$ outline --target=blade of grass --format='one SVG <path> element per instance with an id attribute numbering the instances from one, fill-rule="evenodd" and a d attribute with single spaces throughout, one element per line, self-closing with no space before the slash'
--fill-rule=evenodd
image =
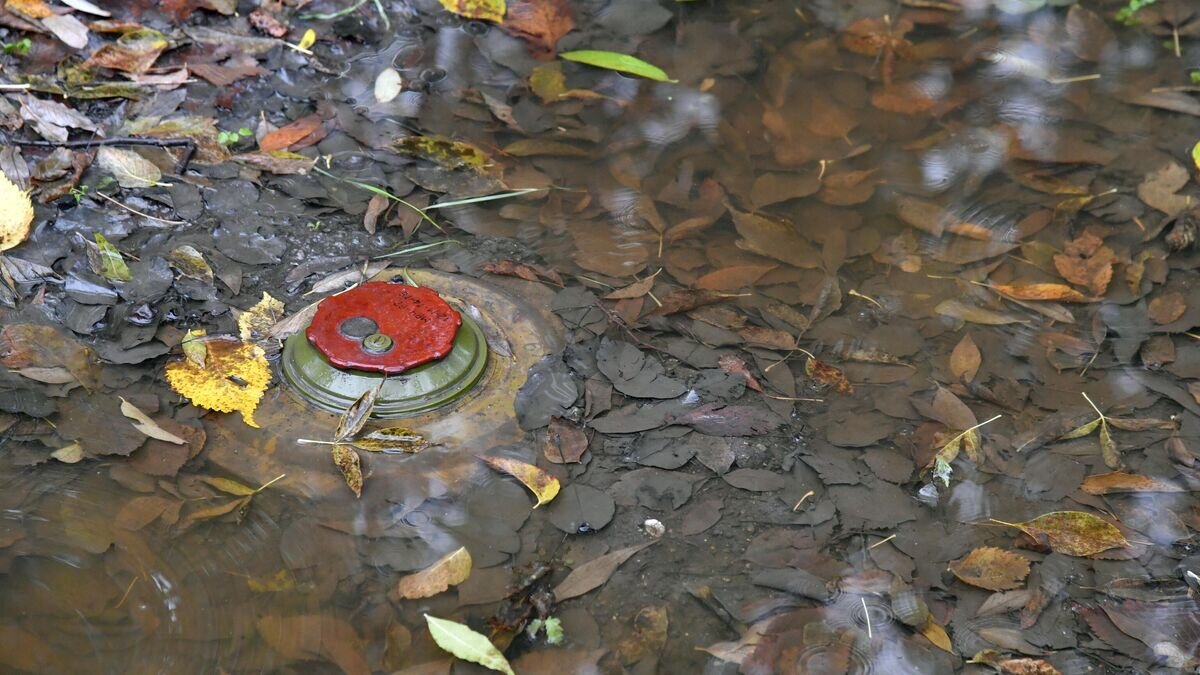
<path id="1" fill-rule="evenodd" d="M 465 205 L 514 197 L 536 192 L 548 190 L 550 188 L 526 188 L 503 193 L 499 193 L 495 194 L 436 203 L 432 205 L 425 207 L 425 211 Z"/>
<path id="2" fill-rule="evenodd" d="M 427 250 L 443 245 L 450 244 L 459 244 L 459 240 L 447 239 L 434 242 L 419 244 L 407 247 L 400 250 L 374 257 L 373 259 L 391 258 Z"/>
<path id="3" fill-rule="evenodd" d="M 443 228 L 427 214 L 425 210 L 383 189 L 370 184 L 339 176 L 324 170 L 319 167 L 314 166 L 313 170 L 321 175 L 341 181 L 372 193 L 395 201 L 411 209 L 416 212 L 426 221 L 427 221 L 444 234 L 445 232 Z"/>

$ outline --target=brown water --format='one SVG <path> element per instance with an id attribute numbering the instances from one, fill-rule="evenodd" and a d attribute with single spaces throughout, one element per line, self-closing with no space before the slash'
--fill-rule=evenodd
<path id="1" fill-rule="evenodd" d="M 0 315 L 2 325 L 45 324 L 98 352 L 96 364 L 49 385 L 8 370 L 0 375 L 0 665 L 15 673 L 481 673 L 434 646 L 422 614 L 451 618 L 498 636 L 538 615 L 563 619 L 565 646 L 517 635 L 506 652 L 518 673 L 989 673 L 965 661 L 987 650 L 1065 673 L 1196 671 L 1200 661 L 1196 541 L 1200 357 L 1192 146 L 1200 137 L 1200 111 L 1188 73 L 1200 66 L 1200 14 L 1190 3 L 1159 0 L 1134 27 L 1115 22 L 1116 1 L 1006 15 L 986 3 L 613 1 L 580 3 L 560 48 L 634 51 L 679 81 L 665 84 L 564 62 L 568 94 L 550 103 L 527 91 L 535 61 L 519 39 L 432 7 L 392 12 L 387 32 L 370 6 L 319 27 L 321 68 L 283 49 L 262 57 L 267 74 L 228 90 L 189 84 L 186 110 L 217 116 L 223 129 L 321 114 L 330 135 L 304 152 L 336 176 L 384 186 L 418 205 L 509 189 L 554 187 L 530 195 L 429 211 L 445 229 L 424 225 L 408 243 L 439 243 L 391 261 L 489 280 L 509 261 L 546 284 L 526 295 L 561 319 L 567 347 L 531 369 L 530 384 L 510 402 L 524 429 L 479 433 L 455 411 L 410 422 L 440 444 L 416 456 L 366 455 L 364 496 L 351 495 L 322 447 L 296 441 L 330 436 L 338 417 L 305 409 L 276 379 L 259 409 L 260 428 L 188 405 L 163 382 L 162 369 L 187 328 L 235 332 L 228 308 L 248 309 L 267 290 L 298 312 L 313 281 L 405 244 L 405 210 L 390 211 L 371 235 L 361 225 L 370 194 L 327 175 L 284 176 L 199 163 L 151 200 L 126 192 L 131 206 L 194 224 L 171 228 L 87 199 L 40 208 L 37 234 L 9 255 L 103 287 L 70 234 L 102 232 L 138 260 L 139 285 L 176 245 L 192 242 L 214 261 L 221 283 L 205 286 L 167 272 L 166 289 L 99 301 L 75 287 L 31 281 Z M 381 146 L 414 130 L 471 142 L 492 156 L 486 175 L 401 159 Z M 425 600 L 398 599 L 396 581 L 465 546 L 475 569 L 459 587 Z M 540 509 L 519 484 L 476 463 L 476 452 L 534 461 L 563 482 L 564 492 Z M 614 551 L 650 542 L 589 594 L 555 603 L 549 594 L 574 567 Z M 1089 513 L 1080 546 L 1003 527 L 1057 511 Z M 581 464 L 555 464 L 545 459 L 550 416 L 589 438 Z M 121 395 L 189 443 L 148 440 L 118 413 Z M 425 88 L 379 104 L 371 91 L 379 71 L 393 66 Z M 231 478 L 254 488 L 285 475 L 245 501 L 211 481 Z M 144 302 L 156 316 L 148 331 L 123 319 Z M 49 454 L 76 441 L 85 458 L 69 465 Z M 945 444 L 981 422 L 976 433 L 954 458 Z M 1096 417 L 1088 399 L 1109 418 L 1086 433 L 1069 433 Z M 1115 526 L 1121 543 L 1088 549 Z M 994 557 L 973 574 L 970 555 Z"/>

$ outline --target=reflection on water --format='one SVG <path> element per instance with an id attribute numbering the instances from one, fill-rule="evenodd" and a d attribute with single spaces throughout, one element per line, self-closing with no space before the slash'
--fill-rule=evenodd
<path id="1" fill-rule="evenodd" d="M 295 439 L 327 437 L 335 422 L 273 389 L 263 406 L 264 431 L 181 405 L 158 380 L 165 346 L 146 361 L 124 355 L 155 338 L 159 325 L 96 348 L 107 360 L 86 392 L 73 369 L 0 374 L 0 664 L 13 673 L 451 672 L 425 630 L 422 613 L 463 619 L 509 639 L 531 673 L 599 662 L 604 672 L 943 673 L 991 662 L 1003 672 L 1145 672 L 1153 666 L 1195 671 L 1200 654 L 1197 470 L 1200 296 L 1196 295 L 1191 145 L 1200 135 L 1188 66 L 1196 62 L 1194 8 L 1160 0 L 1141 28 L 1112 21 L 1120 3 L 952 2 L 580 3 L 565 47 L 635 50 L 679 79 L 667 84 L 567 64 L 558 94 L 529 91 L 529 75 L 545 67 L 519 41 L 484 23 L 422 12 L 386 38 L 344 43 L 349 56 L 328 74 L 287 61 L 227 113 L 233 121 L 310 102 L 338 127 L 319 147 L 332 171 L 422 200 L 421 189 L 458 196 L 496 189 L 497 178 L 416 166 L 380 149 L 415 129 L 472 142 L 492 154 L 507 186 L 562 189 L 440 211 L 463 246 L 427 254 L 440 269 L 473 275 L 499 258 L 561 272 L 568 287 L 547 303 L 567 325 L 573 345 L 539 368 L 516 405 L 529 434 L 437 446 L 415 457 L 364 457 L 368 490 L 355 501 L 323 453 Z M 248 203 L 292 202 L 285 213 L 359 231 L 364 195 L 328 177 L 257 176 L 261 191 L 231 173 L 198 171 L 225 188 L 205 193 L 206 206 L 227 216 Z M 487 450 L 535 462 L 561 419 L 589 428 L 584 465 L 549 465 L 576 500 L 547 517 L 516 482 L 481 469 L 473 455 Z M 1083 557 L 1006 527 L 1053 511 L 1089 512 L 1117 524 L 1126 544 Z M 650 517 L 666 523 L 668 533 L 593 594 L 552 607 L 544 578 L 648 538 L 637 526 Z M 420 602 L 395 598 L 395 581 L 466 545 L 476 570 L 459 589 Z M 399 242 L 399 235 L 329 237 L 314 227 L 285 235 L 301 260 L 326 243 L 349 261 Z M 118 393 L 172 424 L 186 445 L 145 440 L 117 415 Z M 544 655 L 545 643 L 510 634 L 530 616 L 566 616 L 569 649 Z M 81 340 L 94 329 L 80 308 L 113 303 L 81 276 L 62 313 Z M 218 296 L 186 288 L 174 298 L 170 332 L 198 323 Z M 969 579 L 946 566 L 985 546 L 1021 572 L 1010 578 L 988 566 Z M 245 258 L 269 241 L 257 235 L 224 253 L 262 272 L 280 253 Z M 608 361 L 598 335 L 607 331 L 654 357 Z M 380 103 L 373 86 L 384 68 L 399 72 L 405 91 Z M 666 607 L 666 636 L 633 621 L 646 606 Z M 283 273 L 249 274 L 248 286 L 307 303 L 276 286 Z M 838 368 L 854 393 L 814 374 L 807 353 Z M 706 603 L 681 594 L 680 578 L 712 586 Z M 46 322 L 36 305 L 24 305 L 3 323 Z M 50 452 L 81 442 L 85 461 L 66 464 Z M 67 250 L 42 243 L 38 259 L 61 266 Z M 447 434 L 468 423 L 453 414 L 430 424 Z"/>

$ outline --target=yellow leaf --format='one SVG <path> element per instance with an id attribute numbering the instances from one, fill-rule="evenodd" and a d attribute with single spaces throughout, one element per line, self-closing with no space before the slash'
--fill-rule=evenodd
<path id="1" fill-rule="evenodd" d="M 402 599 L 418 599 L 431 597 L 465 581 L 472 571 L 472 559 L 466 547 L 461 547 L 440 559 L 424 570 L 401 578 L 398 583 L 397 594 Z"/>
<path id="2" fill-rule="evenodd" d="M 538 500 L 534 508 L 550 502 L 558 494 L 560 487 L 559 481 L 538 467 L 512 459 L 501 457 L 479 457 L 482 461 L 494 469 L 510 475 L 522 482 L 534 495 Z"/>
<path id="3" fill-rule="evenodd" d="M 506 12 L 506 0 L 440 0 L 443 7 L 454 14 L 467 18 L 499 22 L 503 19 Z"/>
<path id="4" fill-rule="evenodd" d="M 308 29 L 303 35 L 297 46 L 301 49 L 309 49 L 316 43 L 316 32 L 312 29 Z"/>
<path id="5" fill-rule="evenodd" d="M 1193 161 L 1197 168 L 1200 168 L 1200 142 L 1197 142 L 1193 147 L 1191 153 Z"/>
<path id="6" fill-rule="evenodd" d="M 285 312 L 284 304 L 267 293 L 263 291 L 263 297 L 258 303 L 241 314 L 238 318 L 239 335 L 244 342 L 258 341 L 265 338 L 270 328 L 282 318 Z"/>
<path id="7" fill-rule="evenodd" d="M 930 616 L 925 623 L 918 631 L 936 646 L 951 654 L 955 653 L 949 637 L 944 628 L 940 625 Z"/>
<path id="8" fill-rule="evenodd" d="M 172 389 L 200 407 L 220 412 L 239 411 L 247 425 L 257 428 L 253 414 L 271 379 L 270 367 L 262 348 L 230 338 L 212 338 L 205 341 L 206 363 L 203 367 L 187 357 L 167 363 L 165 376 Z"/>
<path id="9" fill-rule="evenodd" d="M 19 188 L 0 171 L 0 251 L 8 250 L 22 243 L 29 235 L 34 215 L 31 201 L 27 193 Z"/>

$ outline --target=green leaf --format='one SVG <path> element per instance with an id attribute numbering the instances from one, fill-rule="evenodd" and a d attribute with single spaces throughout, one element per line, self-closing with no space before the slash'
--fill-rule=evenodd
<path id="1" fill-rule="evenodd" d="M 556 617 L 550 617 L 545 620 L 544 626 L 547 643 L 551 645 L 560 645 L 563 641 L 565 637 L 565 633 L 560 619 Z"/>
<path id="2" fill-rule="evenodd" d="M 1067 440 L 1084 437 L 1093 432 L 1098 427 L 1102 420 L 1102 418 L 1097 418 L 1075 429 L 1060 437 L 1060 440 Z"/>
<path id="3" fill-rule="evenodd" d="M 614 52 L 595 50 L 581 50 L 561 53 L 560 57 L 566 60 L 593 66 L 635 75 L 662 82 L 676 82 L 663 70 L 634 56 Z"/>
<path id="4" fill-rule="evenodd" d="M 483 635 L 460 623 L 431 616 L 427 614 L 425 616 L 431 636 L 440 648 L 460 659 L 478 664 L 493 670 L 511 675 L 515 674 L 508 662 L 496 647 Z"/>
<path id="5" fill-rule="evenodd" d="M 98 249 L 98 261 L 101 275 L 111 281 L 121 281 L 125 282 L 132 281 L 133 277 L 122 257 L 120 252 L 101 233 L 95 233 L 95 239 Z"/>

